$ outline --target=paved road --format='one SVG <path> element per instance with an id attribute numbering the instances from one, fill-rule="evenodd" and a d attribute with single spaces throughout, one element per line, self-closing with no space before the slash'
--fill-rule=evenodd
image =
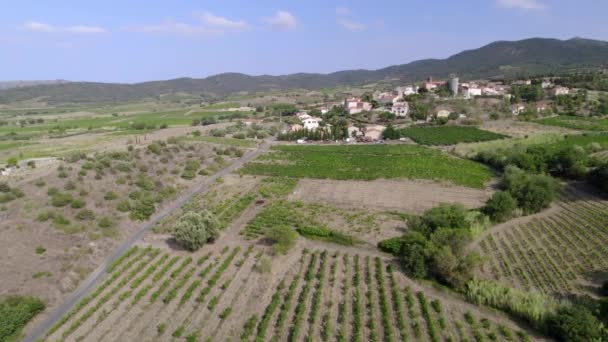
<path id="1" fill-rule="evenodd" d="M 248 153 L 229 166 L 221 170 L 180 198 L 172 205 L 153 217 L 153 219 L 144 224 L 127 240 L 122 243 L 113 253 L 109 255 L 99 267 L 93 272 L 89 276 L 70 296 L 65 299 L 63 303 L 54 309 L 45 320 L 32 331 L 24 340 L 26 342 L 33 342 L 44 337 L 44 334 L 75 305 L 88 293 L 107 276 L 106 270 L 109 265 L 120 256 L 126 252 L 132 245 L 140 239 L 158 222 L 180 208 L 185 203 L 195 195 L 206 192 L 217 179 L 229 174 L 266 151 L 272 145 L 272 141 L 266 141 L 258 147 L 255 151 Z"/>

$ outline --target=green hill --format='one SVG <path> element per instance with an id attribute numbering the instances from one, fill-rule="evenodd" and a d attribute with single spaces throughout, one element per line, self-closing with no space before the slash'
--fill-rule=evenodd
<path id="1" fill-rule="evenodd" d="M 357 85 L 385 80 L 397 82 L 411 82 L 421 80 L 428 76 L 443 78 L 454 72 L 464 79 L 511 77 L 539 74 L 606 68 L 608 64 L 608 42 L 577 38 L 566 40 L 534 38 L 518 41 L 500 41 L 492 43 L 478 49 L 461 52 L 446 59 L 430 59 L 374 70 L 349 70 L 326 74 L 302 73 L 280 76 L 253 76 L 237 73 L 225 73 L 201 79 L 186 78 L 130 84 L 120 84 L 80 82 L 41 85 L 0 90 L 0 104 L 37 98 L 42 98 L 51 103 L 78 102 L 118 102 L 155 97 L 163 94 L 186 93 L 211 97 L 220 97 L 239 92 L 260 92 L 283 89 L 293 89 L 298 88 L 315 89 L 345 85 Z"/>

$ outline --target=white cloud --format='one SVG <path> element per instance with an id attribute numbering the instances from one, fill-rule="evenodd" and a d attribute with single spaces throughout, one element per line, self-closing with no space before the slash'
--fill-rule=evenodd
<path id="1" fill-rule="evenodd" d="M 364 24 L 347 19 L 343 18 L 338 18 L 337 20 L 338 24 L 339 24 L 344 28 L 351 31 L 361 31 L 366 29 L 366 27 Z"/>
<path id="2" fill-rule="evenodd" d="M 336 8 L 336 13 L 337 15 L 346 16 L 350 15 L 353 12 L 349 9 L 351 8 L 341 6 Z"/>
<path id="3" fill-rule="evenodd" d="M 290 13 L 286 11 L 278 10 L 273 17 L 264 18 L 263 21 L 270 25 L 271 28 L 281 30 L 292 30 L 296 28 L 298 23 L 296 18 Z"/>
<path id="4" fill-rule="evenodd" d="M 144 33 L 161 34 L 173 34 L 194 36 L 195 35 L 212 36 L 221 34 L 222 30 L 212 29 L 198 25 L 194 25 L 169 20 L 162 23 L 158 24 L 134 26 L 127 28 L 131 31 Z"/>
<path id="5" fill-rule="evenodd" d="M 27 21 L 23 26 L 26 30 L 34 32 L 55 33 L 73 33 L 90 34 L 103 33 L 107 32 L 105 28 L 97 26 L 75 25 L 77 26 L 56 26 L 40 22 L 32 21 Z"/>
<path id="6" fill-rule="evenodd" d="M 200 19 L 203 21 L 204 25 L 210 28 L 215 28 L 223 30 L 243 30 L 248 28 L 248 24 L 244 21 L 234 21 L 221 16 L 217 16 L 208 12 L 204 12 L 200 15 Z"/>
<path id="7" fill-rule="evenodd" d="M 497 0 L 497 4 L 501 7 L 514 9 L 531 10 L 542 10 L 547 9 L 547 6 L 538 0 Z"/>

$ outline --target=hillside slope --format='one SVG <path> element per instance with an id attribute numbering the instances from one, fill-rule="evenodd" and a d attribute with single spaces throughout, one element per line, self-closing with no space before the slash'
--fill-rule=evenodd
<path id="1" fill-rule="evenodd" d="M 183 78 L 164 81 L 156 81 L 133 84 L 121 84 L 78 82 L 15 88 L 0 91 L 0 103 L 28 100 L 34 98 L 44 98 L 51 103 L 76 102 L 116 102 L 140 99 L 178 92 L 217 97 L 224 96 L 238 92 L 260 92 L 281 89 L 293 89 L 297 88 L 314 89 L 344 85 L 355 85 L 390 79 L 401 82 L 411 82 L 421 80 L 428 76 L 444 78 L 452 72 L 465 79 L 478 78 L 510 77 L 552 72 L 561 72 L 574 70 L 603 68 L 608 65 L 608 42 L 577 38 L 566 40 L 532 38 L 513 42 L 501 41 L 492 43 L 478 49 L 461 52 L 446 59 L 430 59 L 374 70 L 353 70 L 341 71 L 328 74 L 301 73 L 281 76 L 253 76 L 237 73 L 225 73 L 201 79 Z"/>

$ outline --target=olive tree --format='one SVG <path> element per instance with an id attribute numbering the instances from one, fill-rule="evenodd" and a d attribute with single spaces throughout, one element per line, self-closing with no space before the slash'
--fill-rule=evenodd
<path id="1" fill-rule="evenodd" d="M 218 221 L 216 219 L 212 214 L 206 211 L 201 212 L 189 212 L 183 215 L 175 226 L 173 235 L 176 241 L 185 248 L 191 251 L 195 251 L 207 243 L 215 240 L 219 235 Z"/>

